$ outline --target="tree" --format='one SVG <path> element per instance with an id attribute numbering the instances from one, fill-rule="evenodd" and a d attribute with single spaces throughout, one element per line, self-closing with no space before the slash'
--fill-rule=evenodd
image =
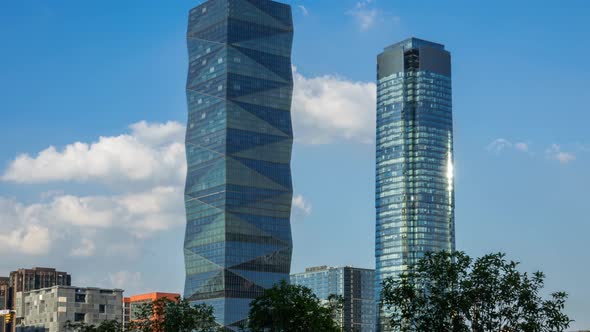
<path id="1" fill-rule="evenodd" d="M 155 301 L 140 305 L 133 320 L 130 324 L 130 330 L 140 332 L 212 332 L 218 330 L 218 326 L 215 320 L 212 307 L 205 304 L 191 305 L 189 301 L 185 299 L 179 299 L 176 302 L 166 298 L 162 298 Z"/>
<path id="2" fill-rule="evenodd" d="M 262 295 L 251 302 L 247 327 L 253 332 L 331 332 L 342 331 L 335 320 L 342 307 L 342 297 L 331 296 L 325 304 L 308 288 L 300 285 L 290 285 L 286 281 L 282 282 L 265 291 Z"/>
<path id="3" fill-rule="evenodd" d="M 119 332 L 123 331 L 123 324 L 116 320 L 110 320 L 101 322 L 98 326 L 93 325 L 89 325 L 83 322 L 77 322 L 65 321 L 64 327 L 66 331 L 79 332 Z"/>
<path id="4" fill-rule="evenodd" d="M 438 252 L 428 254 L 399 278 L 389 278 L 384 281 L 381 297 L 385 310 L 391 314 L 389 322 L 394 331 L 489 332 L 561 332 L 568 328 L 571 322 L 568 316 L 563 313 L 567 294 L 563 292 L 557 292 L 550 295 L 550 299 L 544 300 L 539 294 L 544 285 L 544 273 L 536 272 L 531 275 L 519 272 L 517 268 L 519 263 L 505 260 L 505 254 L 490 254 L 474 260 L 462 252 Z"/>

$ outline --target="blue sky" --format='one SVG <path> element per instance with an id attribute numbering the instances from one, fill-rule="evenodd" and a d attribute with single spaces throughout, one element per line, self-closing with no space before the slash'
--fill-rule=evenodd
<path id="1" fill-rule="evenodd" d="M 374 219 L 374 99 L 375 57 L 386 46 L 412 35 L 445 44 L 452 53 L 455 130 L 456 221 L 457 247 L 475 256 L 505 250 L 511 259 L 522 261 L 522 270 L 547 272 L 547 290 L 565 290 L 570 293 L 568 311 L 576 321 L 573 328 L 590 327 L 590 269 L 587 240 L 590 228 L 588 196 L 590 155 L 588 93 L 590 4 L 584 0 L 554 1 L 478 1 L 292 0 L 296 33 L 293 56 L 297 79 L 293 113 L 296 141 L 292 163 L 296 198 L 293 221 L 295 251 L 292 271 L 315 265 L 342 265 L 373 267 Z M 112 0 L 94 1 L 54 0 L 0 1 L 1 77 L 0 82 L 0 190 L 0 245 L 6 256 L 0 260 L 0 274 L 28 265 L 49 265 L 70 271 L 78 285 L 121 286 L 131 293 L 150 290 L 181 291 L 183 286 L 182 238 L 183 234 L 182 198 L 182 133 L 186 115 L 184 92 L 187 62 L 184 37 L 188 10 L 201 1 Z"/>

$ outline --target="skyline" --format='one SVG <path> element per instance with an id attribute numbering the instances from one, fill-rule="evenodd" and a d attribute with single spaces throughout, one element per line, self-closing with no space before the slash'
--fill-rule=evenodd
<path id="1" fill-rule="evenodd" d="M 511 259 L 524 261 L 521 270 L 547 272 L 547 290 L 566 289 L 571 295 L 568 310 L 578 322 L 573 327 L 584 328 L 590 324 L 583 316 L 590 304 L 584 282 L 589 272 L 582 262 L 587 259 L 583 236 L 588 230 L 585 188 L 589 182 L 586 122 L 584 78 L 577 74 L 589 71 L 583 55 L 589 46 L 582 42 L 588 30 L 582 19 L 590 12 L 580 0 L 541 9 L 538 2 L 521 2 L 505 13 L 506 1 L 482 8 L 457 4 L 423 6 L 374 2 L 357 8 L 357 1 L 321 3 L 288 1 L 295 8 L 303 4 L 309 15 L 300 10 L 295 13 L 296 31 L 293 62 L 296 67 L 294 129 L 296 137 L 293 165 L 296 203 L 303 207 L 294 218 L 294 273 L 315 265 L 348 265 L 372 267 L 374 223 L 373 200 L 374 154 L 370 139 L 373 134 L 369 96 L 374 92 L 374 58 L 385 46 L 413 35 L 445 44 L 453 52 L 456 137 L 457 221 L 457 248 L 478 256 L 489 251 L 506 251 Z M 183 131 L 186 106 L 182 95 L 186 57 L 183 39 L 187 11 L 197 3 L 187 1 L 160 8 L 155 1 L 122 5 L 114 1 L 83 5 L 70 1 L 57 1 L 49 6 L 35 0 L 2 5 L 2 34 L 9 51 L 0 55 L 0 62 L 8 64 L 4 78 L 0 80 L 1 135 L 0 158 L 2 162 L 0 189 L 3 211 L 13 211 L 1 219 L 4 229 L 17 229 L 12 220 L 25 220 L 24 211 L 40 220 L 26 223 L 50 229 L 50 240 L 66 234 L 71 241 L 48 243 L 37 240 L 38 249 L 25 254 L 14 239 L 0 273 L 51 259 L 57 268 L 71 272 L 77 284 L 115 283 L 116 279 L 138 280 L 148 290 L 166 284 L 167 276 L 150 269 L 150 263 L 137 257 L 141 253 L 169 268 L 183 263 L 181 258 L 171 256 L 178 248 L 161 253 L 150 248 L 177 240 L 182 223 L 162 224 L 144 219 L 146 212 L 132 209 L 139 200 L 166 200 L 170 193 L 178 195 L 177 185 L 183 178 L 176 172 L 179 136 Z M 33 157 L 53 144 L 60 153 L 67 144 L 97 142 L 100 136 L 112 138 L 95 147 L 114 146 L 127 152 L 140 151 L 151 171 L 134 164 L 130 172 L 114 167 L 84 173 L 84 166 L 58 174 L 54 169 L 41 169 L 34 184 L 18 184 L 18 179 L 31 173 L 26 164 L 12 170 L 11 163 L 22 152 Z M 98 214 L 74 224 L 58 213 L 77 199 L 54 202 L 56 198 L 101 197 L 86 201 Z M 99 214 L 101 206 L 115 207 L 130 223 L 124 227 L 97 227 L 100 221 L 113 226 L 113 216 Z M 109 273 L 100 281 L 85 275 L 84 261 L 90 258 Z M 109 239 L 130 255 L 116 262 L 101 241 Z M 167 203 L 156 214 L 174 221 L 182 204 Z M 171 164 L 152 162 L 153 151 L 169 151 Z M 163 125 L 158 137 L 147 136 L 144 121 Z M 339 107 L 333 96 L 356 96 L 348 109 Z M 71 156 L 83 161 L 94 155 L 80 147 Z M 324 120 L 329 128 L 321 130 L 301 117 Z M 381 18 L 369 25 L 358 18 L 374 14 Z M 339 240 L 321 236 L 342 229 Z M 568 61 L 559 61 L 564 45 L 569 49 Z M 504 19 L 502 26 L 491 28 L 498 16 Z M 162 170 L 162 177 L 149 179 L 154 170 Z M 316 114 L 313 105 L 329 111 Z M 340 243 L 360 243 L 356 249 Z M 181 272 L 172 278 L 182 284 Z M 124 86 L 138 86 L 122 93 Z M 3 240 L 17 238 L 4 234 Z"/>

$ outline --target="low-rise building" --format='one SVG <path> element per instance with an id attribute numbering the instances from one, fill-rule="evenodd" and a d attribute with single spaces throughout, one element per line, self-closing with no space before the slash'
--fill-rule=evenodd
<path id="1" fill-rule="evenodd" d="M 54 286 L 46 288 L 24 292 L 17 292 L 15 300 L 16 320 L 16 331 L 21 332 L 39 331 L 46 332 L 63 332 L 65 321 L 78 322 L 83 322 L 88 324 L 97 325 L 104 321 L 111 320 L 123 321 L 123 311 L 122 307 L 123 299 L 123 290 L 117 289 L 83 288 L 68 286 Z"/>
<path id="2" fill-rule="evenodd" d="M 319 299 L 323 300 L 327 300 L 330 295 L 335 295 L 342 296 L 344 300 L 342 314 L 339 318 L 343 331 L 373 332 L 376 330 L 374 296 L 374 286 L 375 270 L 350 267 L 335 267 L 321 266 L 317 267 L 307 268 L 305 272 L 290 275 L 290 280 L 291 284 L 300 285 L 310 288 Z"/>
<path id="3" fill-rule="evenodd" d="M 4 293 L 4 309 L 14 309 L 15 305 L 14 301 L 18 292 L 24 292 L 60 285 L 67 286 L 71 285 L 71 276 L 66 272 L 57 271 L 55 268 L 35 267 L 29 269 L 23 268 L 10 272 L 8 280 L 6 285 L 6 278 L 2 278 L 3 282 L 0 282 L 0 293 Z M 4 320 L 0 320 L 0 332 L 13 332 L 17 330 L 13 320 L 8 323 Z"/>
<path id="4" fill-rule="evenodd" d="M 151 293 L 136 295 L 129 297 L 125 297 L 123 300 L 123 308 L 124 312 L 123 314 L 125 326 L 128 326 L 129 322 L 137 318 L 137 314 L 139 311 L 142 304 L 149 303 L 156 301 L 156 300 L 165 298 L 172 301 L 177 301 L 181 294 L 175 293 L 170 293 L 154 292 Z"/>
<path id="5" fill-rule="evenodd" d="M 0 310 L 9 309 L 10 294 L 9 279 L 8 277 L 0 277 Z M 6 332 L 6 326 L 4 317 L 0 316 L 0 332 Z"/>

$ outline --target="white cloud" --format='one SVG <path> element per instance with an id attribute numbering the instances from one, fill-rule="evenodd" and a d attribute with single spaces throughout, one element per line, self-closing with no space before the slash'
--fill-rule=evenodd
<path id="1" fill-rule="evenodd" d="M 374 143 L 375 127 L 376 97 L 376 85 L 371 82 L 356 82 L 331 75 L 327 75 L 311 78 L 307 78 L 302 75 L 294 68 L 294 83 L 293 106 L 292 112 L 295 138 L 297 142 L 309 144 L 324 144 L 336 141 L 345 140 L 366 143 Z"/>
<path id="2" fill-rule="evenodd" d="M 373 1 L 371 0 L 363 0 L 356 3 L 355 7 L 349 12 L 355 19 L 359 25 L 360 31 L 366 31 L 370 29 L 375 23 L 380 13 L 376 8 L 369 8 Z"/>
<path id="3" fill-rule="evenodd" d="M 512 149 L 521 152 L 529 153 L 529 144 L 524 142 L 516 142 L 514 143 L 506 139 L 500 138 L 495 140 L 486 147 L 488 151 L 496 153 L 500 153 L 506 150 L 510 150 Z"/>
<path id="4" fill-rule="evenodd" d="M 48 228 L 36 225 L 26 225 L 26 226 L 13 229 L 6 227 L 2 227 L 3 231 L 0 234 L 0 242 L 2 245 L 2 249 L 6 254 L 6 251 L 11 252 L 37 256 L 46 254 L 48 249 L 50 248 L 50 237 Z"/>
<path id="5" fill-rule="evenodd" d="M 546 151 L 547 156 L 552 159 L 557 161 L 564 165 L 574 161 L 575 159 L 576 161 L 576 157 L 573 153 L 569 152 L 566 152 L 562 151 L 561 146 L 557 144 L 552 144 Z"/>
<path id="6" fill-rule="evenodd" d="M 97 232 L 107 233 L 113 231 L 130 238 L 141 239 L 148 237 L 159 231 L 163 231 L 184 225 L 185 220 L 182 187 L 157 187 L 145 192 L 110 196 L 89 196 L 81 197 L 70 195 L 55 196 L 50 201 L 26 205 L 13 200 L 0 197 L 0 229 L 13 230 L 7 233 L 0 233 L 0 243 L 6 244 L 13 252 L 29 255 L 38 255 L 48 253 L 54 244 L 65 248 L 73 256 L 90 256 L 95 254 L 97 247 L 96 242 L 86 236 Z M 110 238 L 101 238 L 107 243 L 101 243 L 102 248 L 110 245 Z"/>
<path id="7" fill-rule="evenodd" d="M 142 283 L 142 274 L 139 272 L 133 272 L 124 270 L 113 273 L 108 274 L 108 282 L 106 287 L 114 288 L 123 289 L 132 285 L 134 288 L 139 288 Z"/>
<path id="8" fill-rule="evenodd" d="M 309 12 L 307 8 L 306 7 L 302 5 L 298 5 L 298 7 L 301 11 L 304 16 L 309 16 Z"/>
<path id="9" fill-rule="evenodd" d="M 22 154 L 10 163 L 9 167 L 1 177 L 2 180 L 20 183 L 38 183 L 58 181 L 76 181 L 85 182 L 91 180 L 109 182 L 128 181 L 153 183 L 163 181 L 181 183 L 186 173 L 185 151 L 182 139 L 184 132 L 184 126 L 175 122 L 170 122 L 163 124 L 149 124 L 145 122 L 140 122 L 130 126 L 132 133 L 113 137 L 100 137 L 98 141 L 93 143 L 86 143 L 78 142 L 68 145 L 61 150 L 51 146 L 32 157 L 27 154 Z"/>
<path id="10" fill-rule="evenodd" d="M 301 195 L 294 195 L 292 200 L 292 204 L 293 214 L 299 216 L 308 216 L 311 214 L 312 210 L 312 205 Z"/>
<path id="11" fill-rule="evenodd" d="M 87 238 L 83 238 L 81 241 L 80 246 L 72 250 L 71 253 L 72 256 L 81 257 L 86 257 L 93 256 L 95 253 L 96 247 L 95 242 Z"/>

